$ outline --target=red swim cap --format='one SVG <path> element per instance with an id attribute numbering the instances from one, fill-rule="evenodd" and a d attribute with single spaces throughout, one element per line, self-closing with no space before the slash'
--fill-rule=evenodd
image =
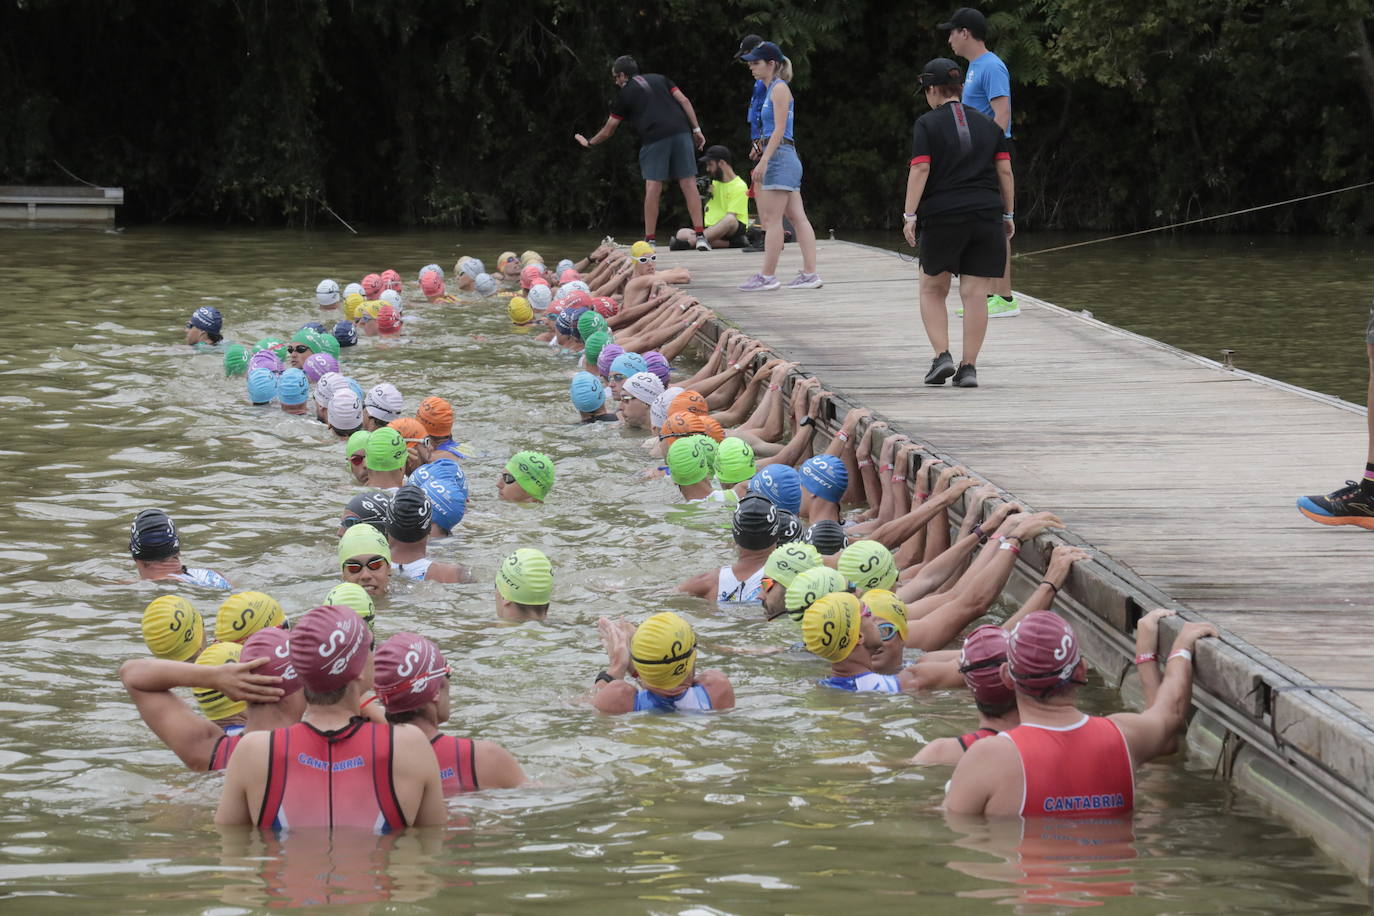
<path id="1" fill-rule="evenodd" d="M 302 688 L 303 684 L 290 661 L 290 632 L 277 627 L 258 630 L 244 642 L 239 661 L 245 663 L 260 658 L 269 658 L 268 662 L 256 669 L 252 673 L 282 678 L 279 686 L 283 691 L 283 696 L 289 696 Z"/>
<path id="2" fill-rule="evenodd" d="M 559 277 L 559 283 L 564 284 L 582 279 L 580 273 L 571 267 L 564 270 Z"/>
<path id="3" fill-rule="evenodd" d="M 366 664 L 372 639 L 370 630 L 360 616 L 350 608 L 334 605 L 315 607 L 303 615 L 290 632 L 290 661 L 305 686 L 316 693 L 327 693 L 340 689 L 360 677 Z"/>
<path id="4" fill-rule="evenodd" d="M 542 279 L 543 274 L 539 266 L 532 264 L 522 269 L 520 276 L 521 285 L 528 290 L 536 279 Z"/>
<path id="5" fill-rule="evenodd" d="M 379 307 L 377 318 L 378 331 L 383 334 L 392 334 L 400 331 L 402 322 L 395 309 L 392 305 L 386 304 Z"/>
<path id="6" fill-rule="evenodd" d="M 592 308 L 596 302 L 591 296 L 583 290 L 575 289 L 570 292 L 564 297 L 563 301 L 566 308 L 576 308 L 581 307 Z"/>
<path id="7" fill-rule="evenodd" d="M 378 649 L 375 656 L 375 688 L 388 713 L 404 712 L 420 708 L 437 698 L 443 683 L 443 679 L 451 670 L 432 641 L 413 633 L 403 632 L 390 637 Z"/>
<path id="8" fill-rule="evenodd" d="M 1081 657 L 1075 634 L 1069 624 L 1055 613 L 1048 611 L 1036 611 L 1026 616 L 1009 635 L 1008 660 L 1011 674 L 1018 687 L 1033 694 L 1046 692 L 1070 680 Z"/>
<path id="9" fill-rule="evenodd" d="M 376 274 L 368 274 L 362 280 L 361 284 L 366 298 L 370 300 L 376 300 L 385 286 L 384 282 L 380 276 Z"/>
<path id="10" fill-rule="evenodd" d="M 399 293 L 403 292 L 404 288 L 402 280 L 398 272 L 393 269 L 389 269 L 382 272 L 380 277 L 385 287 L 393 290 Z"/>
<path id="11" fill-rule="evenodd" d="M 618 314 L 620 310 L 620 303 L 615 299 L 608 297 L 599 297 L 594 300 L 594 307 L 596 312 L 608 319 Z"/>
<path id="12" fill-rule="evenodd" d="M 1008 639 L 1007 632 L 1000 627 L 991 624 L 981 626 L 972 631 L 965 640 L 960 654 L 959 669 L 969 690 L 977 703 L 990 706 L 1002 706 L 1014 701 L 1014 691 L 1003 683 L 1000 672 L 1002 664 L 1007 661 Z"/>

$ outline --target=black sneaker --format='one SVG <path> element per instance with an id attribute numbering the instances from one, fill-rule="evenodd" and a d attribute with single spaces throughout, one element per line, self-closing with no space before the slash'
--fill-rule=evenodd
<path id="1" fill-rule="evenodd" d="M 924 383 L 928 385 L 943 385 L 949 377 L 955 374 L 955 367 L 950 353 L 946 351 L 935 357 L 932 361 L 931 367 L 924 379 Z"/>
<path id="2" fill-rule="evenodd" d="M 1374 499 L 1364 493 L 1359 483 L 1354 481 L 1347 481 L 1346 487 L 1324 496 L 1318 495 L 1301 497 L 1297 501 L 1297 507 L 1302 514 L 1313 521 L 1326 525 L 1354 525 L 1374 531 Z"/>
<path id="3" fill-rule="evenodd" d="M 675 237 L 670 241 L 669 248 L 670 251 L 678 251 L 689 250 L 693 247 L 692 244 L 685 241 L 679 238 Z"/>
<path id="4" fill-rule="evenodd" d="M 953 386 L 963 388 L 974 388 L 978 387 L 976 369 L 974 364 L 962 363 L 958 368 L 953 377 Z"/>

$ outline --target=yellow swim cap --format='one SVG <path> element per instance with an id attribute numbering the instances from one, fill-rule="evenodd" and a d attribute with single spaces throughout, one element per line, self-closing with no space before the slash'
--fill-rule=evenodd
<path id="1" fill-rule="evenodd" d="M 543 263 L 543 259 L 537 251 L 531 250 L 527 250 L 520 255 L 520 259 L 522 266 L 527 266 L 532 263 Z"/>
<path id="2" fill-rule="evenodd" d="M 512 322 L 516 324 L 525 324 L 533 320 L 534 312 L 528 300 L 520 296 L 515 296 L 508 302 L 508 314 Z"/>
<path id="3" fill-rule="evenodd" d="M 886 589 L 873 588 L 866 591 L 860 599 L 862 607 L 866 609 L 876 618 L 892 623 L 896 628 L 901 639 L 905 643 L 908 631 L 907 607 L 896 594 Z"/>
<path id="4" fill-rule="evenodd" d="M 231 700 L 220 692 L 210 688 L 195 688 L 193 692 L 203 714 L 212 721 L 228 718 L 243 712 L 246 708 L 246 702 Z M 196 661 L 197 664 L 214 666 L 229 663 L 238 663 L 243 646 L 234 642 L 218 642 L 212 644 L 204 650 Z"/>
<path id="5" fill-rule="evenodd" d="M 644 240 L 639 240 L 632 244 L 630 252 L 632 257 L 638 257 L 654 254 L 655 250 L 653 246 Z"/>
<path id="6" fill-rule="evenodd" d="M 841 574 L 827 566 L 821 565 L 797 574 L 787 588 L 785 596 L 785 608 L 793 614 L 794 619 L 801 619 L 801 613 L 818 599 L 828 594 L 848 591 L 848 582 Z"/>
<path id="7" fill-rule="evenodd" d="M 498 592 L 507 600 L 519 604 L 536 606 L 548 604 L 551 598 L 553 583 L 553 574 L 550 561 L 544 553 L 534 548 L 522 548 L 507 556 L 500 565 L 495 581 Z"/>
<path id="8" fill-rule="evenodd" d="M 361 586 L 355 583 L 344 582 L 335 586 L 326 596 L 323 605 L 332 605 L 348 607 L 356 612 L 367 624 L 369 628 L 373 628 L 375 619 L 375 604 L 370 594 Z"/>
<path id="9" fill-rule="evenodd" d="M 380 308 L 383 303 L 381 300 L 366 301 L 359 309 L 359 315 L 364 315 L 370 319 L 375 320 L 378 318 Z"/>
<path id="10" fill-rule="evenodd" d="M 874 540 L 858 540 L 846 547 L 839 557 L 835 568 L 862 592 L 871 589 L 889 589 L 897 582 L 898 572 L 893 555 L 885 546 Z"/>
<path id="11" fill-rule="evenodd" d="M 800 573 L 824 565 L 821 556 L 814 546 L 801 542 L 793 542 L 778 546 L 770 554 L 764 566 L 763 575 L 787 589 Z"/>
<path id="12" fill-rule="evenodd" d="M 359 311 L 364 307 L 366 300 L 362 294 L 358 293 L 352 293 L 344 298 L 344 313 L 346 318 L 351 321 L 356 321 Z"/>
<path id="13" fill-rule="evenodd" d="M 187 599 L 173 595 L 164 595 L 150 602 L 143 612 L 142 623 L 143 638 L 148 648 L 157 658 L 184 662 L 201 649 L 204 643 L 204 625 L 202 616 Z"/>
<path id="14" fill-rule="evenodd" d="M 652 616 L 639 625 L 631 641 L 631 657 L 639 679 L 648 686 L 668 690 L 678 687 L 691 676 L 696 648 L 696 638 L 690 625 L 675 613 L 662 612 Z"/>
<path id="15" fill-rule="evenodd" d="M 261 592 L 249 591 L 233 595 L 222 603 L 217 614 L 215 631 L 216 639 L 222 642 L 242 643 L 255 632 L 265 628 L 282 626 L 286 621 L 283 609 L 273 598 Z"/>
<path id="16" fill-rule="evenodd" d="M 840 592 L 823 596 L 808 607 L 802 619 L 802 630 L 805 647 L 811 652 L 833 663 L 842 661 L 850 655 L 859 641 L 861 612 L 860 601 L 851 594 Z"/>

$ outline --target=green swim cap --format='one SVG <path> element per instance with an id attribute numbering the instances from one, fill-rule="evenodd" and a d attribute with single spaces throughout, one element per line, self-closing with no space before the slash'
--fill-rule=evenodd
<path id="1" fill-rule="evenodd" d="M 821 565 L 797 574 L 787 587 L 784 601 L 785 607 L 794 619 L 800 620 L 807 607 L 828 594 L 848 591 L 848 583 L 843 575 L 827 566 Z"/>
<path id="2" fill-rule="evenodd" d="M 595 371 L 597 359 L 604 348 L 612 339 L 610 331 L 606 329 L 597 331 L 585 339 L 583 357 L 588 368 Z"/>
<path id="3" fill-rule="evenodd" d="M 249 358 L 247 350 L 242 344 L 234 344 L 226 348 L 223 359 L 224 370 L 226 377 L 238 376 L 246 374 Z"/>
<path id="4" fill-rule="evenodd" d="M 711 476 L 716 452 L 715 442 L 707 436 L 698 434 L 677 439 L 668 450 L 666 460 L 673 482 L 680 486 L 687 486 L 701 482 Z"/>
<path id="5" fill-rule="evenodd" d="M 325 352 L 332 356 L 337 360 L 340 354 L 340 345 L 338 339 L 332 334 L 321 334 L 317 332 L 320 341 L 324 348 Z"/>
<path id="6" fill-rule="evenodd" d="M 271 349 L 284 343 L 281 339 L 273 337 L 269 337 L 258 340 L 253 346 L 252 351 L 255 355 L 259 351 Z"/>
<path id="7" fill-rule="evenodd" d="M 306 327 L 301 329 L 295 333 L 291 339 L 291 343 L 302 344 L 306 345 L 315 353 L 323 352 L 324 346 L 318 333 L 311 328 Z"/>
<path id="8" fill-rule="evenodd" d="M 388 540 L 384 533 L 372 525 L 363 523 L 350 526 L 340 539 L 338 549 L 338 566 L 342 568 L 345 561 L 355 556 L 382 556 L 391 563 L 391 552 Z"/>
<path id="9" fill-rule="evenodd" d="M 322 604 L 348 607 L 356 612 L 367 624 L 369 628 L 373 628 L 375 619 L 375 604 L 370 594 L 361 585 L 346 582 L 336 585 L 326 596 Z M 349 556 L 359 555 L 355 553 Z"/>
<path id="10" fill-rule="evenodd" d="M 745 441 L 737 437 L 727 437 L 718 444 L 716 455 L 714 473 L 723 486 L 732 486 L 753 477 L 756 472 L 755 454 L 751 446 Z"/>
<path id="11" fill-rule="evenodd" d="M 777 546 L 769 556 L 764 565 L 763 575 L 786 588 L 802 573 L 823 565 L 823 560 L 818 550 L 812 545 L 800 541 Z"/>
<path id="12" fill-rule="evenodd" d="M 371 434 L 370 431 L 360 429 L 349 436 L 346 445 L 346 454 L 349 458 L 361 450 L 365 450 L 366 446 Z"/>
<path id="13" fill-rule="evenodd" d="M 580 339 L 584 341 L 597 332 L 603 330 L 608 330 L 608 325 L 604 317 L 597 312 L 590 310 L 579 316 L 577 327 Z"/>
<path id="14" fill-rule="evenodd" d="M 372 431 L 367 440 L 365 451 L 365 463 L 368 470 L 384 472 L 400 470 L 405 466 L 407 454 L 406 444 L 399 432 L 389 426 Z"/>
<path id="15" fill-rule="evenodd" d="M 552 567 L 547 555 L 536 549 L 522 547 L 502 560 L 495 579 L 497 590 L 504 599 L 520 604 L 537 606 L 548 604 L 551 598 L 553 583 Z"/>
<path id="16" fill-rule="evenodd" d="M 553 461 L 547 455 L 532 451 L 522 451 L 513 456 L 505 465 L 505 469 L 528 494 L 541 501 L 546 498 L 554 483 L 555 474 Z"/>
<path id="17" fill-rule="evenodd" d="M 892 553 L 882 544 L 874 540 L 858 540 L 846 547 L 838 558 L 836 570 L 861 590 L 877 589 L 888 590 L 897 581 L 898 572 Z"/>

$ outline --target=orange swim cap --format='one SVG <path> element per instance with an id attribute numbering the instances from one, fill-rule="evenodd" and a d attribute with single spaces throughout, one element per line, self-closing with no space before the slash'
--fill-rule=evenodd
<path id="1" fill-rule="evenodd" d="M 679 438 L 692 435 L 703 434 L 708 434 L 705 418 L 699 414 L 683 411 L 670 414 L 660 431 L 660 437 L 664 442 L 665 449 L 670 446 Z"/>
<path id="2" fill-rule="evenodd" d="M 401 417 L 391 422 L 387 425 L 401 435 L 408 449 L 412 449 L 421 440 L 429 434 L 421 421 L 412 417 Z"/>
<path id="3" fill-rule="evenodd" d="M 669 415 L 681 412 L 688 412 L 703 415 L 709 414 L 709 409 L 705 397 L 693 390 L 686 390 L 677 396 L 669 405 Z"/>
<path id="4" fill-rule="evenodd" d="M 720 422 L 708 415 L 701 416 L 704 433 L 718 443 L 722 442 L 725 437 L 725 431 Z"/>
<path id="5" fill-rule="evenodd" d="M 416 415 L 430 436 L 446 438 L 451 435 L 454 418 L 453 408 L 448 401 L 436 396 L 430 396 L 420 403 Z"/>

